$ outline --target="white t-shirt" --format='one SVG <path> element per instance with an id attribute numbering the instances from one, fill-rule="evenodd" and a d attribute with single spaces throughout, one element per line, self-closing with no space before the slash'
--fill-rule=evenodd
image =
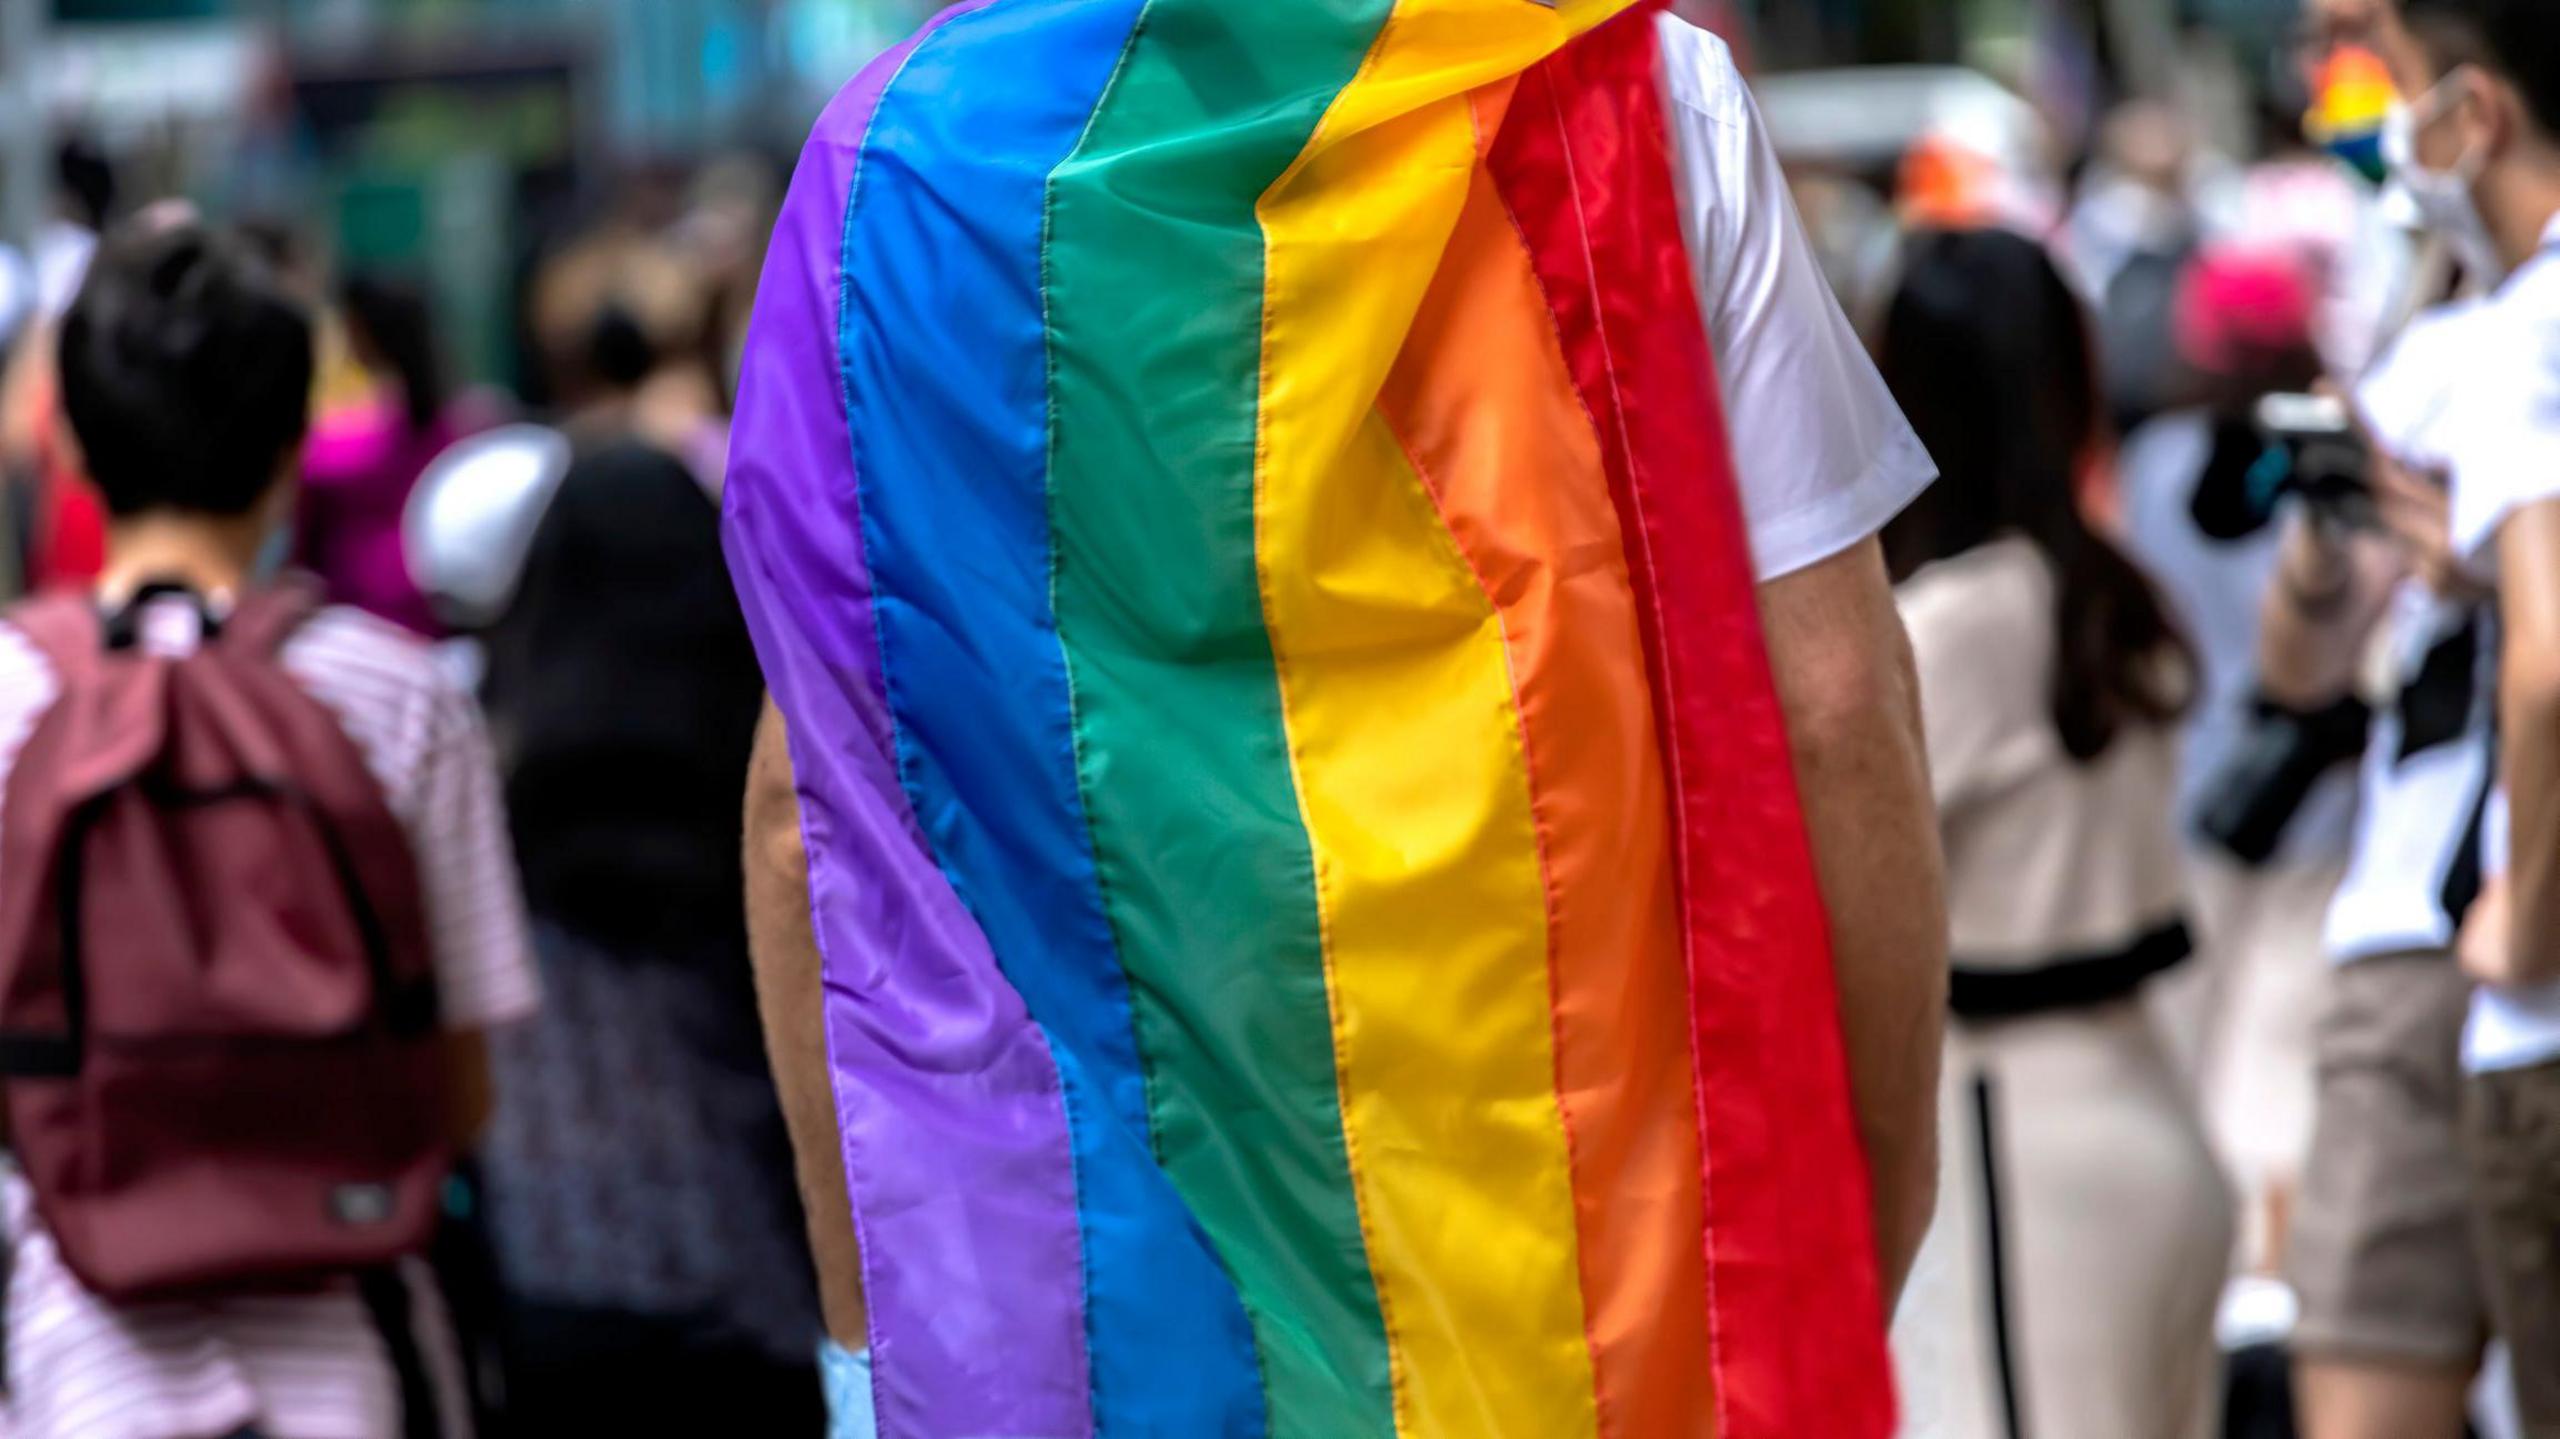
<path id="1" fill-rule="evenodd" d="M 2481 310 L 2455 411 L 2447 460 L 2451 489 L 2451 540 L 2458 554 L 2484 579 L 2497 579 L 2496 539 L 2506 519 L 2519 509 L 2560 496 L 2560 219 L 2546 233 L 2543 253 L 2511 277 Z M 2465 1043 L 2465 1066 L 2474 1073 L 2519 1068 L 2560 1060 L 2560 985 L 2515 989 L 2484 985 L 2475 992 Z M 2503 794 L 2490 807 L 2481 837 L 2485 873 L 2498 874 L 2505 868 L 2507 828 Z"/>
<path id="2" fill-rule="evenodd" d="M 2377 714 L 2361 769 L 2356 830 L 2350 867 L 2328 914 L 2324 939 L 2331 957 L 2342 962 L 2400 953 L 2449 950 L 2478 873 L 2477 824 L 2492 779 L 2495 651 L 2493 627 L 2483 607 L 2446 601 L 2413 579 L 2399 587 L 2388 618 L 2395 697 Z M 2429 468 L 2450 467 L 2449 449 L 2462 430 L 2457 408 L 2485 316 L 2480 306 L 2442 308 L 2413 322 L 2358 389 L 2357 400 L 2380 440 L 2409 463 Z"/>
<path id="3" fill-rule="evenodd" d="M 2560 219 L 2555 219 L 2545 235 L 2543 250 L 2478 307 L 2461 394 L 2455 402 L 2455 437 L 2445 446 L 2451 477 L 2451 540 L 2455 550 L 2485 577 L 2495 579 L 2495 540 L 2506 519 L 2517 510 L 2560 494 L 2560 463 L 2554 463 L 2555 444 L 2560 444 Z"/>
<path id="4" fill-rule="evenodd" d="M 1657 20 L 1667 113 L 1693 270 L 1719 374 L 1758 575 L 1771 580 L 1828 559 L 1878 531 L 1935 478 L 1936 469 L 1903 416 L 1828 284 L 1799 217 L 1760 113 L 1723 40 L 1665 11 Z"/>

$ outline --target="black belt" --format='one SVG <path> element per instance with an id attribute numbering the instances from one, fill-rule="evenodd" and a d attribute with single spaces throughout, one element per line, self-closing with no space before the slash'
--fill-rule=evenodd
<path id="1" fill-rule="evenodd" d="M 2122 947 L 2101 953 L 2066 955 L 2034 966 L 1989 966 L 1956 959 L 1951 976 L 1950 1009 L 1965 1020 L 2007 1018 L 2092 1006 L 2128 997 L 2150 979 L 2188 959 L 2195 948 L 2186 921 L 2178 918 L 2150 931 Z"/>

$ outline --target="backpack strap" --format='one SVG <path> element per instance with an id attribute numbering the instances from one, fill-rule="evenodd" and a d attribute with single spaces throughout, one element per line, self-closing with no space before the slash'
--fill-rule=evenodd
<path id="1" fill-rule="evenodd" d="M 244 594 L 221 628 L 221 643 L 269 658 L 277 656 L 297 631 L 323 608 L 323 597 L 318 586 L 302 576 L 291 576 Z"/>
<path id="2" fill-rule="evenodd" d="M 19 630 L 53 668 L 58 688 L 66 689 L 95 670 L 100 663 L 104 640 L 103 626 L 93 602 L 83 594 L 49 594 L 24 601 L 6 611 L 7 622 Z"/>
<path id="3" fill-rule="evenodd" d="M 385 1348 L 399 1389 L 402 1439 L 434 1439 L 441 1432 L 439 1387 L 436 1374 L 428 1362 L 418 1329 L 417 1289 L 397 1262 L 391 1265 L 361 1272 L 356 1277 L 359 1294 Z"/>

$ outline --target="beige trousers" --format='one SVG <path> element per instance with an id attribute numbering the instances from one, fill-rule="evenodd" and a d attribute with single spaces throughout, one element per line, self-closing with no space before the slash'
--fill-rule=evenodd
<path id="1" fill-rule="evenodd" d="M 1911 1439 L 2209 1439 L 2218 1416 L 2220 1365 L 2213 1324 L 2233 1245 L 2234 1203 L 2190 1098 L 2142 1002 L 2128 1002 L 1986 1025 L 1957 1023 L 1949 1038 L 1942 1101 L 1943 1158 L 1938 1219 L 1894 1328 L 1894 1346 Z"/>

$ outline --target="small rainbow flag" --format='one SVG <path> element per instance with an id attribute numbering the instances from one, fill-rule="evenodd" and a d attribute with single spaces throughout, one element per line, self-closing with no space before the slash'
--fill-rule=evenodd
<path id="1" fill-rule="evenodd" d="M 2399 98 L 2385 62 L 2371 51 L 2357 46 L 2340 46 L 2322 63 L 2315 83 L 2312 104 L 2304 120 L 2305 137 L 2345 161 L 2371 181 L 2380 182 L 2387 173 L 2381 143 L 2385 120 Z"/>
<path id="2" fill-rule="evenodd" d="M 797 765 L 845 1160 L 863 1249 L 883 1432 L 962 1439 L 1881 1437 L 1892 1423 L 1871 1240 L 1824 931 L 1666 150 L 1652 6 L 1608 0 L 966 0 L 863 73 L 820 119 L 795 175 L 756 305 L 726 496 L 731 559 Z"/>

